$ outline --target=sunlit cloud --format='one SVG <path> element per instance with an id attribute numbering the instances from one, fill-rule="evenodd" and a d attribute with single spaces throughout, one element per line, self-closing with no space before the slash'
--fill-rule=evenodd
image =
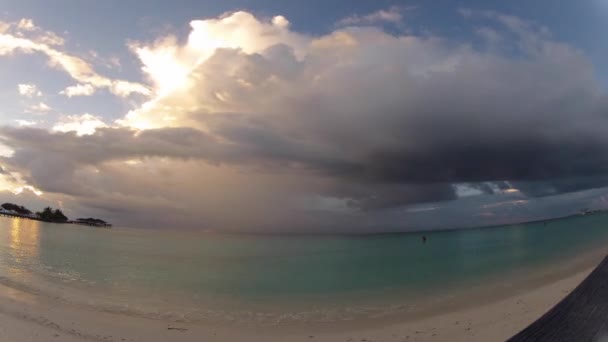
<path id="1" fill-rule="evenodd" d="M 1 143 L 0 144 L 0 157 L 5 157 L 9 158 L 13 156 L 14 152 L 14 150 Z"/>
<path id="2" fill-rule="evenodd" d="M 284 16 L 276 16 L 268 22 L 260 21 L 251 14 L 246 12 L 235 12 L 217 19 L 195 20 L 190 23 L 191 31 L 185 45 L 181 45 L 175 36 L 170 36 L 159 39 L 151 45 L 138 42 L 131 42 L 130 47 L 143 64 L 142 70 L 155 85 L 156 93 L 160 96 L 166 95 L 171 91 L 183 89 L 189 85 L 189 77 L 196 68 L 204 63 L 220 48 L 239 49 L 248 54 L 258 53 L 276 44 L 286 44 L 301 53 L 310 38 L 289 30 L 289 22 Z"/>
<path id="3" fill-rule="evenodd" d="M 102 128 L 107 126 L 99 117 L 89 114 L 85 114 L 78 116 L 76 115 L 68 116 L 56 123 L 52 128 L 53 131 L 60 132 L 76 132 L 77 136 L 89 135 L 94 134 L 97 129 Z"/>
<path id="4" fill-rule="evenodd" d="M 35 121 L 31 121 L 18 119 L 14 121 L 19 125 L 17 126 L 23 127 L 27 127 L 32 126 L 37 124 L 37 122 Z"/>
<path id="5" fill-rule="evenodd" d="M 18 28 L 23 30 L 30 31 L 36 30 L 37 28 L 34 24 L 32 19 L 28 19 L 24 18 L 20 20 L 17 25 Z"/>
<path id="6" fill-rule="evenodd" d="M 29 29 L 29 23 L 22 25 L 18 23 L 8 26 L 0 36 L 0 56 L 5 55 L 10 55 L 16 53 L 30 54 L 35 53 L 41 53 L 48 57 L 51 66 L 65 71 L 75 80 L 83 84 L 87 84 L 96 88 L 105 88 L 117 96 L 125 97 L 134 94 L 139 94 L 148 95 L 150 92 L 146 86 L 138 83 L 121 80 L 115 80 L 101 75 L 96 72 L 90 64 L 83 59 L 60 50 L 58 47 L 63 45 L 63 39 L 51 32 L 43 32 L 38 34 L 39 29 Z M 26 38 L 23 33 L 33 31 L 29 38 Z M 11 29 L 15 31 L 13 34 L 10 33 Z"/>
<path id="7" fill-rule="evenodd" d="M 59 93 L 68 97 L 83 96 L 88 96 L 93 95 L 95 91 L 95 87 L 94 87 L 90 84 L 78 84 L 76 85 L 68 87 Z"/>
<path id="8" fill-rule="evenodd" d="M 13 192 L 15 195 L 19 195 L 28 190 L 33 193 L 37 196 L 39 196 L 43 195 L 43 192 L 39 190 L 32 186 L 22 186 L 13 190 Z"/>
<path id="9" fill-rule="evenodd" d="M 39 97 L 43 95 L 42 93 L 35 84 L 18 84 L 17 88 L 20 95 L 28 97 Z"/>
<path id="10" fill-rule="evenodd" d="M 503 191 L 505 192 L 504 193 L 512 194 L 521 192 L 517 189 L 507 189 Z"/>
<path id="11" fill-rule="evenodd" d="M 15 172 L 11 172 L 0 165 L 0 192 L 5 191 L 9 191 L 15 195 L 20 195 L 27 191 L 40 197 L 44 193 L 35 187 L 28 184 L 24 181 L 19 173 Z"/>

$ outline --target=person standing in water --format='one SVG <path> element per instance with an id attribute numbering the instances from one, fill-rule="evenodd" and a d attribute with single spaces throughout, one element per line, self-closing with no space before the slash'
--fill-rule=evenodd
<path id="1" fill-rule="evenodd" d="M 427 242 L 427 238 L 424 234 L 422 237 L 422 242 L 425 243 Z"/>

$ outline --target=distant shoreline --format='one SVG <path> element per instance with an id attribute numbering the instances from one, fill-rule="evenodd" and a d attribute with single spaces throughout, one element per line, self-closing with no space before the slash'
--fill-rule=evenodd
<path id="1" fill-rule="evenodd" d="M 337 233 L 333 232 L 324 233 L 320 232 L 309 233 L 303 232 L 302 233 L 296 232 L 291 233 L 275 232 L 210 232 L 193 229 L 184 229 L 178 231 L 188 233 L 201 233 L 217 235 L 232 236 L 248 236 L 279 237 L 277 238 L 286 237 L 350 237 L 354 238 L 375 237 L 397 235 L 418 235 L 447 232 L 476 230 L 487 229 L 539 223 L 549 223 L 566 219 L 590 216 L 608 214 L 608 211 L 598 211 L 590 214 L 575 213 L 561 216 L 544 219 L 537 219 L 529 221 L 516 222 L 512 223 L 503 223 L 490 225 L 469 227 L 462 227 L 422 230 L 400 231 L 372 232 Z M 163 229 L 148 228 L 149 231 L 163 231 Z M 133 229 L 143 229 L 134 227 Z"/>
<path id="2" fill-rule="evenodd" d="M 113 226 L 104 220 L 91 217 L 87 218 L 79 218 L 75 220 L 71 220 L 63 213 L 61 209 L 54 209 L 49 206 L 45 207 L 41 212 L 34 212 L 22 205 L 7 202 L 0 205 L 0 215 L 8 217 L 20 218 L 50 223 L 67 224 L 75 224 L 91 226 L 103 228 L 110 228 Z"/>
<path id="3" fill-rule="evenodd" d="M 323 233 L 319 232 L 313 233 L 300 233 L 296 232 L 287 234 L 279 232 L 211 232 L 215 235 L 235 236 L 294 237 L 315 237 L 319 236 L 328 237 L 351 237 L 355 238 L 360 237 L 387 236 L 396 235 L 419 234 L 427 234 L 468 230 L 488 229 L 528 224 L 543 223 L 548 223 L 571 218 L 607 214 L 608 210 L 600 210 L 587 213 L 573 213 L 556 217 L 511 223 L 505 223 L 473 227 L 461 227 L 426 230 L 398 231 L 377 232 L 345 233 L 331 233 L 333 232 Z M 112 224 L 99 225 L 82 222 L 78 222 L 78 220 L 58 221 L 45 220 L 37 217 L 12 213 L 0 212 L 0 217 L 9 217 L 29 219 L 47 223 L 66 224 L 73 224 L 103 228 L 113 228 Z M 204 233 L 209 234 L 209 232 L 193 229 L 178 230 L 181 232 Z M 134 229 L 140 229 L 150 231 L 163 231 L 163 229 L 158 229 L 150 228 L 146 229 L 134 227 Z"/>
<path id="4" fill-rule="evenodd" d="M 43 222 L 47 223 L 62 224 L 71 224 L 87 226 L 99 228 L 104 228 L 109 229 L 113 226 L 110 224 L 101 225 L 91 224 L 84 221 L 73 220 L 63 221 L 59 221 L 45 220 L 39 217 L 32 216 L 13 213 L 0 212 L 0 217 L 13 218 L 25 219 Z"/>

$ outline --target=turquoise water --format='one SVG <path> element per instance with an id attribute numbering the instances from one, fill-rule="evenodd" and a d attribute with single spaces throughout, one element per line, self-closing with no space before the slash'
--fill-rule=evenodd
<path id="1" fill-rule="evenodd" d="M 48 293 L 64 300 L 133 313 L 155 313 L 167 318 L 196 319 L 214 315 L 235 317 L 230 312 L 252 313 L 281 312 L 279 303 L 297 303 L 288 310 L 323 310 L 325 305 L 334 308 L 349 305 L 349 313 L 358 305 L 364 306 L 389 293 L 399 293 L 399 298 L 393 301 L 406 303 L 413 298 L 440 293 L 465 286 L 476 286 L 490 279 L 524 270 L 558 264 L 586 251 L 603 246 L 608 240 L 608 215 L 600 214 L 552 221 L 547 224 L 537 223 L 480 229 L 426 233 L 428 243 L 422 243 L 421 233 L 369 236 L 312 236 L 308 237 L 232 236 L 120 229 L 109 230 L 4 218 L 0 219 L 0 275 L 5 284 L 40 293 Z"/>

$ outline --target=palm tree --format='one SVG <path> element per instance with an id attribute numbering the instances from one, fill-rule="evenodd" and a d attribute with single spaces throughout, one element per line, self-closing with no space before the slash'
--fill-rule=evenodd
<path id="1" fill-rule="evenodd" d="M 61 221 L 63 222 L 68 220 L 68 218 L 64 215 L 60 209 L 56 209 L 53 214 L 53 220 L 56 221 Z"/>
<path id="2" fill-rule="evenodd" d="M 41 213 L 38 213 L 38 216 L 42 219 L 47 221 L 51 221 L 53 218 L 53 209 L 50 207 L 45 207 Z"/>
<path id="3" fill-rule="evenodd" d="M 45 221 L 47 221 L 64 222 L 68 220 L 68 219 L 63 213 L 60 209 L 53 210 L 53 208 L 49 207 L 45 207 L 42 212 L 38 212 L 37 214 L 39 218 Z"/>

